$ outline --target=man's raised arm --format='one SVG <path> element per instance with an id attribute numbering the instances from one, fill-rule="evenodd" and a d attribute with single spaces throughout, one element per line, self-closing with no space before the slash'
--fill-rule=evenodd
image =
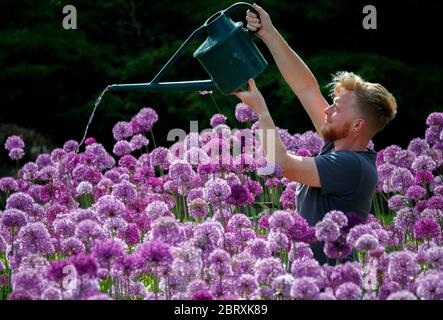
<path id="1" fill-rule="evenodd" d="M 268 13 L 259 6 L 254 3 L 254 7 L 260 15 L 260 20 L 257 15 L 248 10 L 246 18 L 248 22 L 247 28 L 252 31 L 256 31 L 258 36 L 263 40 L 269 49 L 282 75 L 288 84 L 299 99 L 311 119 L 318 133 L 319 133 L 325 117 L 324 111 L 329 105 L 322 95 L 316 79 L 308 67 L 303 61 L 290 47 L 272 23 Z"/>

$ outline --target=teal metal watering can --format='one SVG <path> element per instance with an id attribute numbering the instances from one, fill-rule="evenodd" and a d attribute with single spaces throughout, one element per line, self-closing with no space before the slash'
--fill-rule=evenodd
<path id="1" fill-rule="evenodd" d="M 243 2 L 238 2 L 226 9 L 213 14 L 201 27 L 194 31 L 164 66 L 151 82 L 147 83 L 123 84 L 115 84 L 108 86 L 108 90 L 117 91 L 135 90 L 142 91 L 187 90 L 218 90 L 225 95 L 238 91 L 249 79 L 258 76 L 267 66 L 267 62 L 256 46 L 253 41 L 254 32 L 244 28 L 242 22 L 233 22 L 229 16 L 232 12 L 240 9 L 245 10 L 249 9 L 258 15 L 256 11 L 250 4 Z M 208 37 L 194 53 L 193 57 L 197 58 L 211 79 L 207 80 L 172 82 L 159 82 L 164 75 L 185 51 L 196 37 L 204 32 L 208 32 Z"/>

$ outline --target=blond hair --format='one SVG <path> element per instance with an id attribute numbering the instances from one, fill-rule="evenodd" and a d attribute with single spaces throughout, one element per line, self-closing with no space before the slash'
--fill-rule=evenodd
<path id="1" fill-rule="evenodd" d="M 342 90 L 346 90 L 353 91 L 357 98 L 355 106 L 363 118 L 365 118 L 371 137 L 384 128 L 389 122 L 395 118 L 397 111 L 397 106 L 395 97 L 380 84 L 368 82 L 364 80 L 359 76 L 351 72 L 340 71 L 333 75 L 333 78 L 329 85 L 331 88 L 331 97 L 338 96 Z"/>

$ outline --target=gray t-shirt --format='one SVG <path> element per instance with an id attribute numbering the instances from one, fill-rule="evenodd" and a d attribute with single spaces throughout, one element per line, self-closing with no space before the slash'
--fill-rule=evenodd
<path id="1" fill-rule="evenodd" d="M 366 219 L 371 208 L 371 203 L 375 190 L 378 178 L 375 164 L 377 153 L 372 150 L 354 152 L 349 150 L 343 150 L 335 151 L 333 143 L 326 141 L 320 153 L 314 158 L 320 178 L 321 188 L 298 184 L 296 189 L 297 201 L 297 212 L 308 221 L 309 225 L 313 226 L 323 218 L 326 213 L 332 210 L 339 210 L 345 213 L 350 212 L 357 213 L 361 218 Z"/>

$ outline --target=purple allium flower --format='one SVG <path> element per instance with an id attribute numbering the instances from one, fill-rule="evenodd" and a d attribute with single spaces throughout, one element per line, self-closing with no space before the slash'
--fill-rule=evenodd
<path id="1" fill-rule="evenodd" d="M 343 264 L 332 267 L 332 270 L 328 278 L 330 281 L 329 286 L 335 290 L 337 288 L 342 284 L 348 282 L 352 282 L 358 286 L 361 286 L 362 281 L 360 265 L 356 263 L 347 262 Z"/>
<path id="2" fill-rule="evenodd" d="M 288 254 L 288 257 L 289 261 L 293 262 L 298 259 L 309 259 L 313 258 L 313 254 L 312 250 L 308 244 L 303 242 L 294 242 L 296 243 L 291 246 L 291 249 Z"/>
<path id="3" fill-rule="evenodd" d="M 192 180 L 193 174 L 193 170 L 191 166 L 187 161 L 183 160 L 175 160 L 169 167 L 169 177 L 174 181 L 181 184 L 184 183 L 190 183 Z"/>
<path id="4" fill-rule="evenodd" d="M 363 234 L 363 235 L 359 237 L 355 244 L 355 248 L 359 251 L 367 252 L 373 250 L 378 247 L 379 243 L 378 239 L 374 236 L 370 234 Z"/>
<path id="5" fill-rule="evenodd" d="M 50 235 L 46 227 L 43 223 L 39 222 L 34 223 L 30 223 L 23 227 L 19 232 L 18 239 L 21 245 L 22 249 L 26 252 L 32 253 L 53 254 L 55 249 L 53 248 Z"/>
<path id="6" fill-rule="evenodd" d="M 436 209 L 443 210 L 443 196 L 439 195 L 434 195 L 428 200 L 427 204 L 428 208 L 432 209 Z"/>
<path id="7" fill-rule="evenodd" d="M 60 289 L 53 287 L 52 286 L 47 288 L 42 292 L 41 296 L 41 300 L 62 300 L 62 295 Z"/>
<path id="8" fill-rule="evenodd" d="M 440 225 L 434 218 L 430 216 L 426 216 L 426 217 L 421 218 L 415 222 L 414 227 L 414 234 L 415 238 L 419 240 L 424 239 L 440 238 L 441 236 L 441 229 Z"/>
<path id="9" fill-rule="evenodd" d="M 88 255 L 82 254 L 84 253 L 80 253 L 71 257 L 68 261 L 73 264 L 76 269 L 77 272 L 79 276 L 87 275 L 91 277 L 96 277 L 97 273 L 98 267 L 96 260 L 92 257 Z"/>
<path id="10" fill-rule="evenodd" d="M 426 257 L 427 263 L 431 264 L 435 266 L 440 267 L 443 265 L 443 248 L 441 247 L 430 247 L 426 252 Z"/>
<path id="11" fill-rule="evenodd" d="M 281 250 L 288 251 L 289 251 L 290 247 L 290 243 L 286 234 L 285 234 L 280 231 L 271 231 L 268 236 L 268 246 L 270 250 L 272 253 L 281 254 Z"/>
<path id="12" fill-rule="evenodd" d="M 258 221 L 258 228 L 261 230 L 268 230 L 269 228 L 269 220 L 271 216 L 270 214 L 265 214 L 261 216 Z"/>
<path id="13" fill-rule="evenodd" d="M 391 294 L 387 297 L 387 300 L 417 300 L 417 297 L 411 292 L 407 290 L 400 290 L 402 291 L 398 291 Z"/>
<path id="14" fill-rule="evenodd" d="M 63 260 L 51 260 L 46 268 L 45 273 L 45 277 L 50 280 L 59 283 L 61 288 L 61 283 L 66 276 L 67 276 L 66 267 L 66 266 L 71 265 L 69 261 L 65 259 L 61 259 Z"/>
<path id="15" fill-rule="evenodd" d="M 24 212 L 20 210 L 12 208 L 13 209 L 6 209 L 0 216 L 0 220 L 1 224 L 14 234 L 18 233 L 21 227 L 25 226 L 27 224 L 27 220 L 26 216 Z"/>
<path id="16" fill-rule="evenodd" d="M 404 168 L 399 167 L 395 168 L 389 180 L 389 185 L 390 186 L 383 190 L 386 192 L 401 192 L 405 193 L 408 188 L 409 187 L 414 184 L 414 178 L 410 170 L 409 170 L 405 168 Z"/>
<path id="17" fill-rule="evenodd" d="M 63 148 L 66 152 L 72 152 L 76 150 L 79 144 L 77 141 L 73 140 L 69 140 L 64 143 Z"/>
<path id="18" fill-rule="evenodd" d="M 92 250 L 92 254 L 95 258 L 100 267 L 105 268 L 109 270 L 112 264 L 115 260 L 123 257 L 125 248 L 119 240 L 109 239 L 104 239 L 106 240 L 96 242 Z"/>
<path id="19" fill-rule="evenodd" d="M 34 299 L 39 299 L 42 292 L 44 288 L 43 280 L 41 276 L 37 271 L 33 270 L 27 270 L 25 271 L 21 271 L 12 275 L 12 284 L 13 290 L 24 290 L 31 294 Z"/>
<path id="20" fill-rule="evenodd" d="M 239 294 L 243 297 L 248 297 L 253 294 L 256 289 L 258 288 L 258 284 L 257 281 L 253 275 L 249 274 L 242 274 L 238 279 L 236 283 L 237 290 Z"/>
<path id="21" fill-rule="evenodd" d="M 130 142 L 131 146 L 132 144 L 133 150 L 138 150 L 143 148 L 144 147 L 149 145 L 149 140 L 142 134 L 138 134 L 136 135 L 135 135 L 131 138 Z"/>
<path id="22" fill-rule="evenodd" d="M 231 189 L 227 183 L 226 180 L 219 178 L 214 178 L 206 182 L 206 183 L 203 189 L 203 195 L 205 199 L 206 200 L 212 203 L 220 203 L 230 196 L 231 193 Z"/>
<path id="23" fill-rule="evenodd" d="M 118 121 L 114 126 L 112 130 L 113 135 L 115 140 L 118 141 L 131 137 L 133 134 L 132 128 L 130 123 L 122 121 Z"/>
<path id="24" fill-rule="evenodd" d="M 192 295 L 191 300 L 213 300 L 213 296 L 212 295 L 209 291 L 205 290 L 199 290 Z"/>
<path id="25" fill-rule="evenodd" d="M 242 206 L 246 204 L 249 198 L 249 192 L 248 190 L 245 186 L 238 184 L 231 186 L 231 193 L 229 197 L 225 199 L 227 203 L 230 204 L 237 206 Z"/>
<path id="26" fill-rule="evenodd" d="M 406 197 L 402 195 L 398 194 L 391 197 L 388 202 L 388 207 L 392 210 L 396 211 L 405 207 L 408 206 L 408 201 Z M 413 187 L 412 185 L 408 190 Z"/>
<path id="27" fill-rule="evenodd" d="M 158 120 L 158 115 L 154 109 L 145 107 L 140 110 L 131 120 L 131 125 L 133 129 L 133 133 L 136 134 L 142 132 L 144 132 L 151 131 L 153 126 Z"/>
<path id="28" fill-rule="evenodd" d="M 67 238 L 73 236 L 75 232 L 75 223 L 69 218 L 65 217 L 65 218 L 58 219 L 53 223 L 55 232 L 56 235 L 61 237 L 63 238 Z"/>
<path id="29" fill-rule="evenodd" d="M 136 249 L 135 254 L 139 257 L 142 264 L 146 267 L 150 268 L 165 267 L 169 266 L 172 262 L 173 258 L 170 249 L 169 245 L 160 241 L 155 240 L 151 240 L 147 242 L 142 244 Z"/>
<path id="30" fill-rule="evenodd" d="M 348 224 L 348 219 L 345 214 L 341 211 L 337 210 L 333 210 L 329 212 L 328 212 L 325 214 L 324 219 L 329 219 L 335 222 L 338 226 L 340 228 L 346 227 Z"/>
<path id="31" fill-rule="evenodd" d="M 64 255 L 69 256 L 84 252 L 85 252 L 85 247 L 81 240 L 75 237 L 70 237 L 63 240 L 62 241 L 61 246 L 61 250 Z"/>
<path id="32" fill-rule="evenodd" d="M 105 236 L 104 232 L 102 228 L 98 223 L 94 221 L 89 219 L 85 219 L 78 223 L 76 227 L 75 236 L 81 240 L 86 246 L 87 244 L 87 249 L 89 250 L 93 244 L 93 240 L 99 239 L 103 239 Z"/>
<path id="33" fill-rule="evenodd" d="M 96 143 L 96 139 L 93 137 L 87 137 L 89 138 L 85 139 L 85 145 L 91 145 L 95 143 Z"/>
<path id="34" fill-rule="evenodd" d="M 271 253 L 269 249 L 265 240 L 258 238 L 248 241 L 246 249 L 246 252 L 257 258 L 267 258 L 271 256 Z"/>
<path id="35" fill-rule="evenodd" d="M 273 287 L 274 294 L 277 298 L 284 299 L 291 299 L 291 289 L 293 284 L 295 280 L 293 276 L 289 274 L 284 274 L 286 275 L 281 275 L 275 278 L 272 284 L 272 289 Z"/>
<path id="36" fill-rule="evenodd" d="M 312 226 L 311 228 L 308 223 L 305 218 L 304 218 L 298 214 L 293 214 L 292 216 L 294 219 L 294 223 L 292 227 L 287 230 L 288 237 L 293 241 L 297 241 L 310 242 L 315 235 L 315 230 Z"/>
<path id="37" fill-rule="evenodd" d="M 375 236 L 373 237 L 377 237 L 377 236 L 370 226 L 371 225 L 365 224 L 359 224 L 355 226 L 349 231 L 349 232 L 346 238 L 347 243 L 350 247 L 354 247 L 357 240 L 364 234 L 369 234 Z"/>
<path id="38" fill-rule="evenodd" d="M 4 145 L 6 150 L 10 151 L 14 149 L 24 149 L 25 145 L 23 139 L 19 136 L 13 135 L 8 137 Z"/>
<path id="39" fill-rule="evenodd" d="M 271 229 L 272 230 L 276 230 L 285 231 L 291 229 L 294 225 L 295 222 L 293 217 L 289 211 L 278 210 L 273 212 L 269 219 L 269 225 Z"/>
<path id="40" fill-rule="evenodd" d="M 309 130 L 302 134 L 299 138 L 299 143 L 298 148 L 301 149 L 305 149 L 311 152 L 312 155 L 317 155 L 321 150 L 324 145 L 324 141 L 322 137 L 316 132 Z"/>
<path id="41" fill-rule="evenodd" d="M 337 223 L 335 223 L 332 219 L 328 219 L 326 218 L 316 224 L 315 229 L 315 234 L 318 240 L 323 241 L 327 241 L 331 242 L 337 240 L 340 235 L 340 229 Z"/>
<path id="42" fill-rule="evenodd" d="M 430 156 L 426 155 L 422 155 L 417 157 L 416 157 L 412 164 L 412 169 L 419 172 L 431 172 L 436 169 L 437 165 L 433 159 Z"/>
<path id="43" fill-rule="evenodd" d="M 405 251 L 400 251 L 398 252 L 394 252 L 390 254 L 389 259 L 388 270 L 388 274 L 391 280 L 398 282 L 404 288 L 410 279 L 410 277 L 414 277 L 420 270 L 419 266 L 416 262 L 412 253 Z"/>
<path id="44" fill-rule="evenodd" d="M 215 114 L 211 117 L 210 122 L 211 127 L 213 127 L 213 128 L 221 124 L 225 124 L 227 119 L 228 118 L 224 115 L 219 113 L 217 114 Z"/>
<path id="45" fill-rule="evenodd" d="M 126 203 L 133 203 L 136 201 L 137 197 L 137 192 L 135 186 L 131 183 L 125 180 L 115 185 L 114 184 L 111 195 L 125 202 Z M 124 210 L 124 206 L 123 208 L 120 203 L 119 205 L 120 207 L 118 211 L 122 209 Z M 100 200 L 106 197 L 111 198 L 107 196 L 102 197 Z M 116 215 L 111 215 L 114 216 Z"/>
<path id="46" fill-rule="evenodd" d="M 124 213 L 125 209 L 125 206 L 123 202 L 113 195 L 106 195 L 98 199 L 98 200 L 96 204 L 97 208 L 97 213 L 104 218 L 112 218 L 120 216 Z"/>
<path id="47" fill-rule="evenodd" d="M 247 252 L 245 251 L 244 251 L 240 253 L 233 256 L 231 260 L 231 264 L 234 275 L 237 277 L 244 274 L 250 274 L 250 275 L 254 274 L 254 266 L 256 259 L 256 258 Z"/>
<path id="48" fill-rule="evenodd" d="M 117 155 L 117 156 L 121 156 L 129 154 L 133 151 L 132 146 L 128 141 L 124 140 L 121 140 L 116 143 L 115 144 L 113 148 L 113 153 Z"/>
<path id="49" fill-rule="evenodd" d="M 118 164 L 121 167 L 126 168 L 131 171 L 135 170 L 137 165 L 137 159 L 134 157 L 130 155 L 125 155 L 119 159 Z"/>
<path id="50" fill-rule="evenodd" d="M 420 138 L 413 138 L 415 139 L 411 140 L 409 144 L 407 149 L 413 152 L 418 156 L 422 155 L 426 152 L 425 151 L 429 149 L 429 145 L 424 139 Z"/>
<path id="51" fill-rule="evenodd" d="M 194 218 L 206 218 L 208 214 L 209 210 L 209 207 L 207 202 L 203 199 L 199 198 L 195 198 L 189 202 L 188 207 L 190 215 Z M 189 195 L 188 198 L 189 200 Z"/>
<path id="52" fill-rule="evenodd" d="M 169 165 L 168 158 L 170 153 L 169 150 L 163 147 L 158 147 L 154 149 L 153 149 L 151 153 L 151 162 L 152 166 L 158 166 L 162 169 L 168 169 Z"/>
<path id="53" fill-rule="evenodd" d="M 16 192 L 8 197 L 6 204 L 6 209 L 10 209 L 13 208 L 18 209 L 27 213 L 30 213 L 32 210 L 34 201 L 32 197 L 26 193 L 20 192 Z"/>
<path id="54" fill-rule="evenodd" d="M 348 282 L 341 284 L 336 290 L 336 296 L 337 300 L 361 300 L 362 296 L 362 293 L 361 288 L 354 283 L 352 282 Z"/>
<path id="55" fill-rule="evenodd" d="M 255 268 L 255 275 L 257 280 L 259 284 L 272 284 L 274 278 L 285 273 L 282 263 L 279 259 L 272 257 L 261 259 L 256 261 Z"/>
<path id="56" fill-rule="evenodd" d="M 215 249 L 209 256 L 210 268 L 211 272 L 219 277 L 230 275 L 232 271 L 230 264 L 230 258 L 229 254 L 225 251 L 221 249 Z"/>
<path id="57" fill-rule="evenodd" d="M 293 262 L 291 269 L 291 273 L 295 278 L 308 277 L 315 279 L 315 282 L 319 288 L 324 287 L 325 277 L 325 273 L 320 265 L 317 260 L 313 259 L 298 259 Z"/>
<path id="58" fill-rule="evenodd" d="M 427 183 L 432 183 L 434 178 L 432 172 L 416 172 L 414 176 L 415 182 L 416 183 L 420 185 L 423 185 Z"/>
<path id="59" fill-rule="evenodd" d="M 258 116 L 254 110 L 252 109 L 247 105 L 243 103 L 238 103 L 235 108 L 235 116 L 238 121 L 241 122 L 255 121 L 258 120 Z"/>
<path id="60" fill-rule="evenodd" d="M 148 216 L 151 220 L 151 221 L 155 221 L 157 218 L 170 215 L 170 211 L 167 204 L 165 202 L 156 200 L 152 202 L 147 206 L 145 210 Z"/>
<path id="61" fill-rule="evenodd" d="M 248 229 L 252 227 L 252 223 L 250 219 L 246 216 L 243 214 L 235 214 L 229 219 L 228 224 L 228 229 L 234 231 L 238 231 L 242 229 Z"/>
<path id="62" fill-rule="evenodd" d="M 176 245 L 185 240 L 185 236 L 184 231 L 175 218 L 167 216 L 165 217 L 161 217 L 155 220 L 152 226 L 152 239 L 161 241 L 171 245 Z"/>
<path id="63" fill-rule="evenodd" d="M 423 274 L 418 278 L 416 282 L 417 288 L 416 292 L 418 297 L 422 299 L 429 300 L 443 300 L 443 276 L 441 272 L 435 273 L 431 272 L 427 271 L 429 272 Z"/>
<path id="64" fill-rule="evenodd" d="M 426 121 L 426 125 L 430 126 L 434 126 L 441 127 L 443 124 L 443 113 L 439 112 L 433 112 L 427 117 Z"/>
<path id="65" fill-rule="evenodd" d="M 286 188 L 281 195 L 280 199 L 280 203 L 281 203 L 283 209 L 290 209 L 295 210 L 296 208 L 296 190 L 297 182 L 289 182 Z"/>
<path id="66" fill-rule="evenodd" d="M 4 177 L 0 179 L 0 191 L 9 192 L 14 192 L 19 190 L 19 186 L 17 182 L 14 178 L 10 177 Z"/>
<path id="67" fill-rule="evenodd" d="M 141 238 L 141 234 L 139 229 L 135 223 L 129 223 L 124 229 L 120 229 L 118 232 L 118 237 L 123 240 L 124 240 L 127 245 L 132 246 L 140 242 Z"/>
<path id="68" fill-rule="evenodd" d="M 314 279 L 310 277 L 300 277 L 302 278 L 297 278 L 295 279 L 291 288 L 291 296 L 296 300 L 314 300 L 318 298 L 319 293 L 319 289 Z"/>

